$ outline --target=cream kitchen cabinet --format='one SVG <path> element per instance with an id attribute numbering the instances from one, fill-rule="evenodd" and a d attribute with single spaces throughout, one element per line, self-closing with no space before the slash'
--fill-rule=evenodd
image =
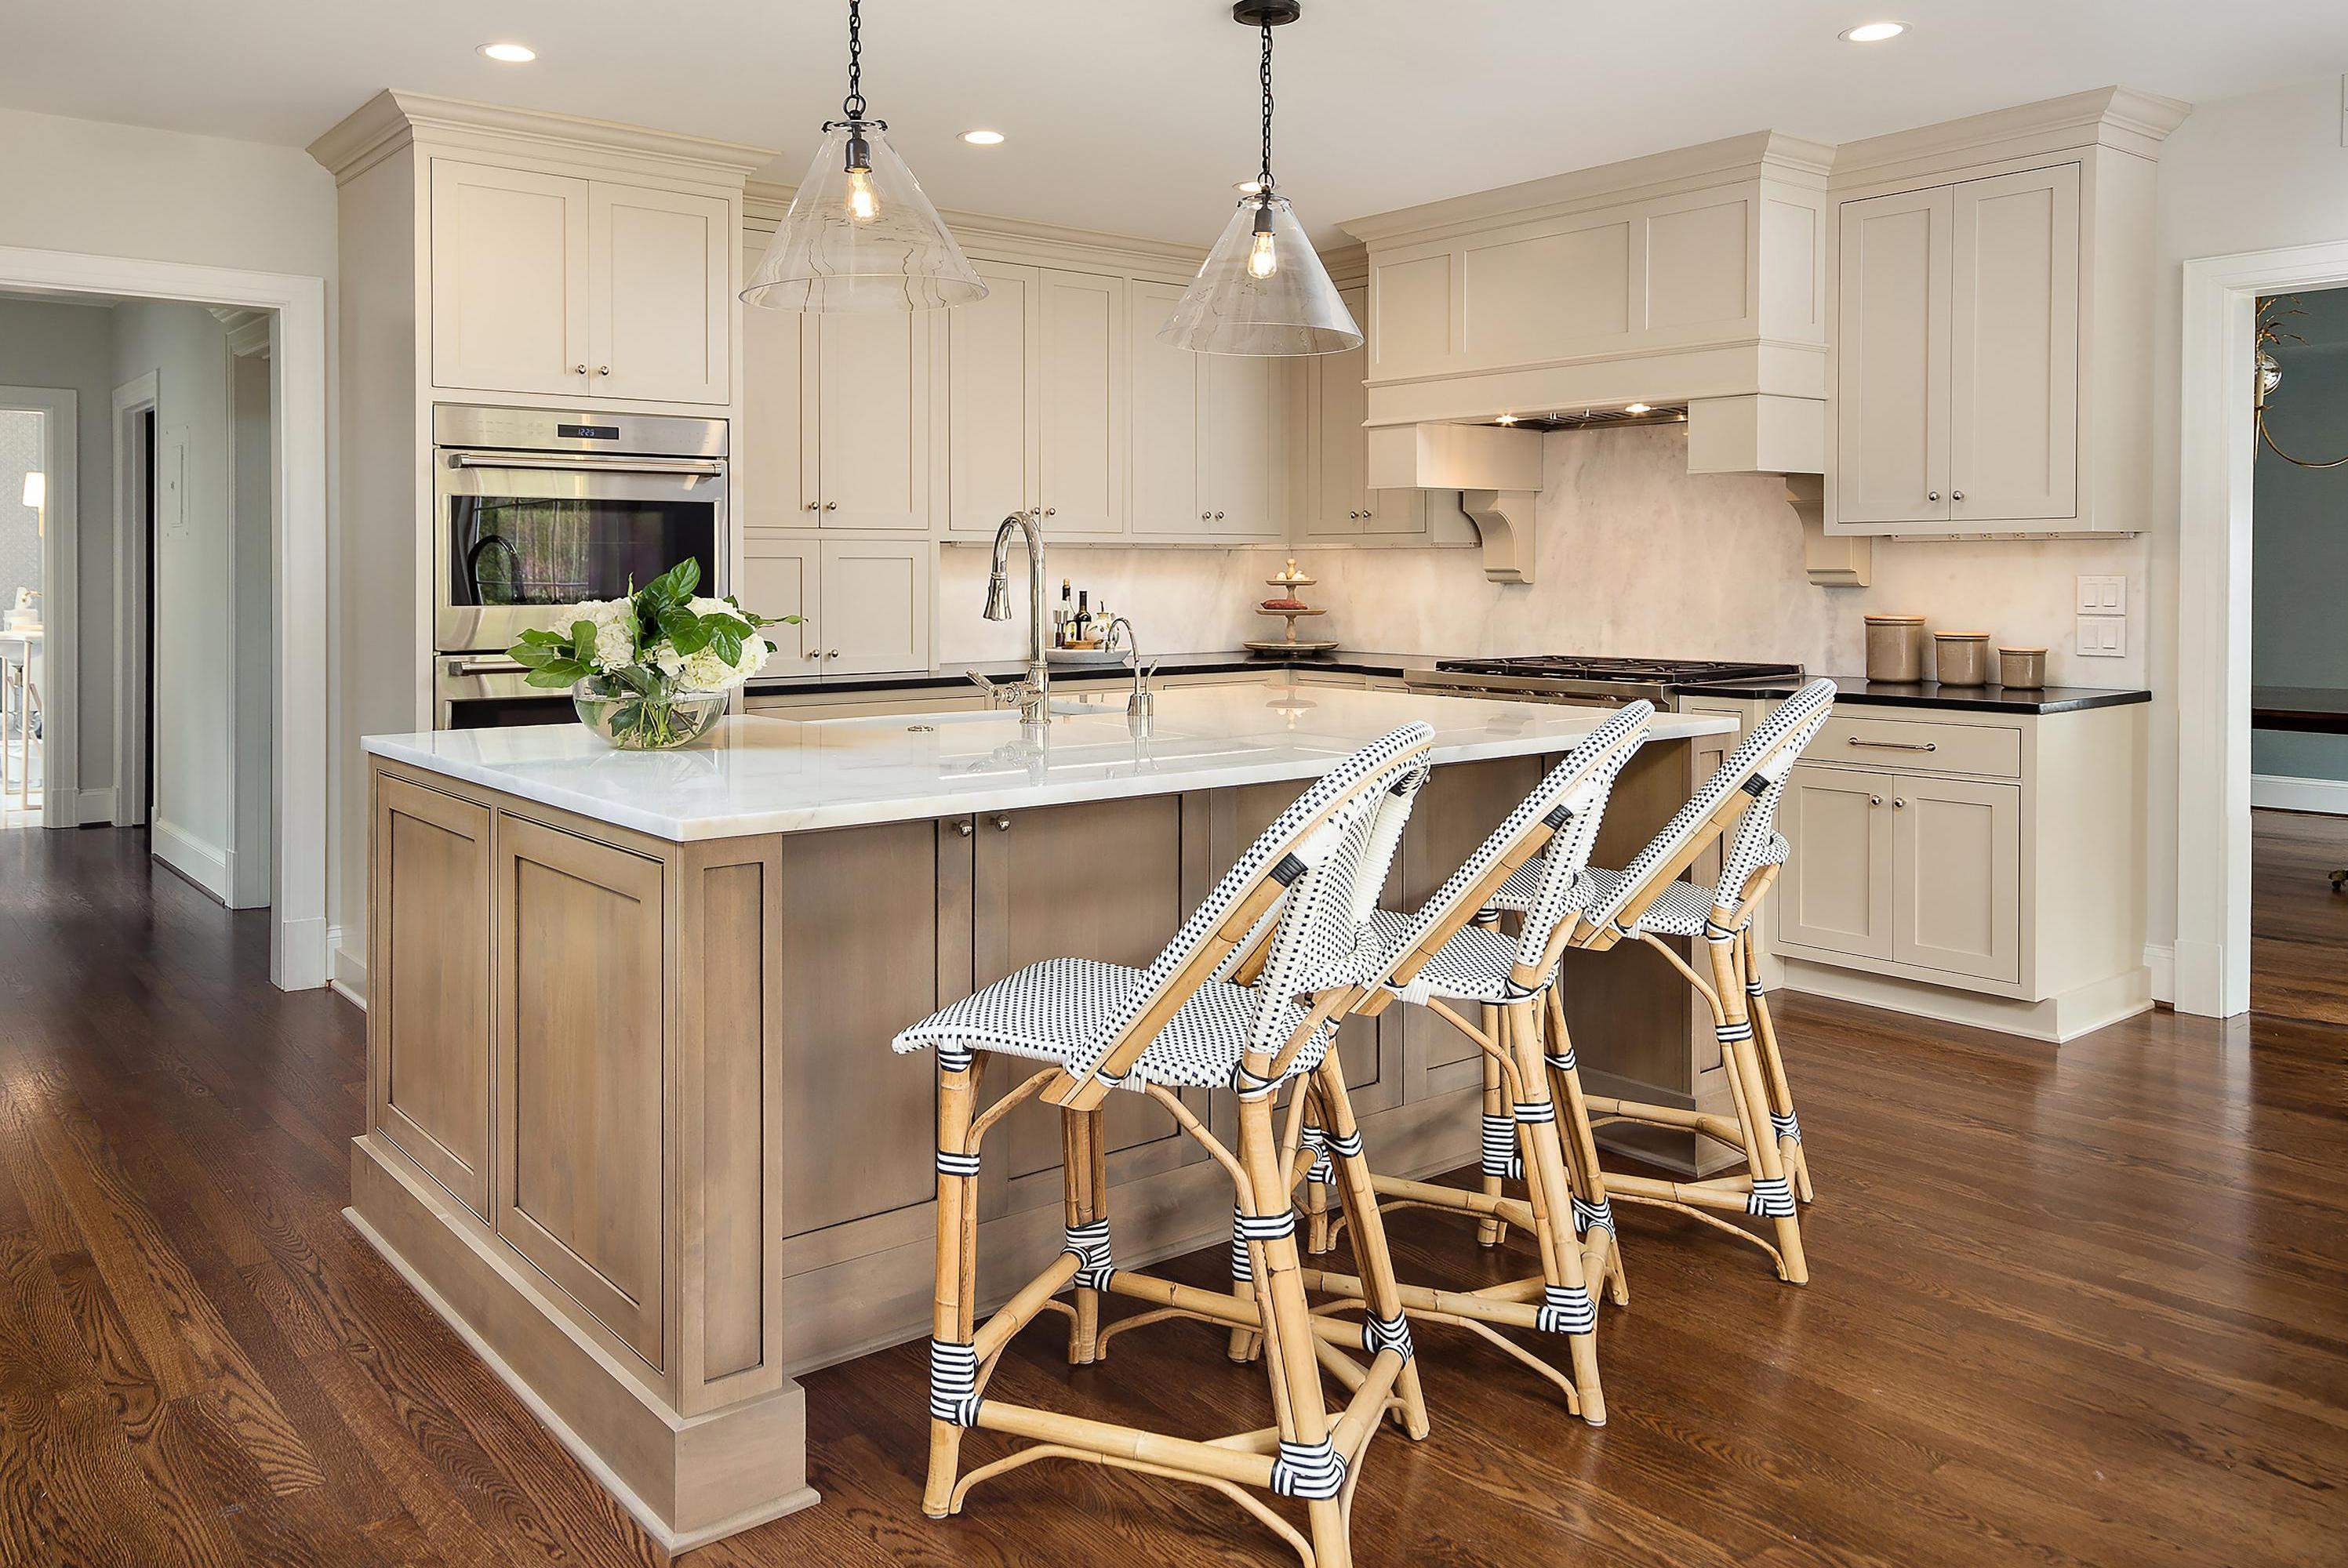
<path id="1" fill-rule="evenodd" d="M 715 405 L 731 402 L 733 207 L 719 197 L 438 158 L 431 159 L 431 358 L 434 385 L 457 389 Z"/>
<path id="2" fill-rule="evenodd" d="M 932 545 L 927 540 L 852 539 L 757 529 L 746 531 L 737 597 L 745 605 L 772 618 L 799 613 L 802 624 L 770 628 L 767 635 L 777 649 L 766 672 L 778 676 L 872 674 L 926 671 L 930 666 Z"/>
<path id="3" fill-rule="evenodd" d="M 1920 535 L 2141 531 L 2151 507 L 2152 341 L 2157 309 L 2154 175 L 2161 139 L 2183 117 L 2185 106 L 2116 88 L 1838 147 L 1828 183 L 1836 215 L 1832 234 L 1826 525 L 1830 532 Z"/>
<path id="4" fill-rule="evenodd" d="M 1344 353 L 1313 356 L 1301 366 L 1306 384 L 1307 434 L 1303 444 L 1307 468 L 1306 498 L 1292 539 L 1297 544 L 1475 542 L 1477 532 L 1459 507 L 1457 493 L 1407 489 L 1371 489 L 1366 487 L 1366 371 L 1370 348 L 1365 345 Z M 1357 285 L 1339 289 L 1340 296 L 1359 324 L 1370 322 L 1367 287 Z"/>
<path id="5" fill-rule="evenodd" d="M 1241 539 L 1279 537 L 1286 524 L 1287 451 L 1293 431 L 1290 396 L 1292 372 L 1275 360 L 1255 356 L 1198 354 L 1200 409 L 1197 496 L 1200 513 L 1199 531 L 1211 538 Z"/>
<path id="6" fill-rule="evenodd" d="M 2065 1040 L 2142 1007 L 2149 997 L 2144 958 L 2145 702 L 2132 702 L 2040 714 L 1962 708 L 1839 707 L 1791 774 L 1778 821 L 1791 851 L 1771 898 L 1771 954 L 1785 962 L 1788 986 L 2047 1039 Z"/>
<path id="7" fill-rule="evenodd" d="M 801 325 L 800 506 L 808 518 L 827 528 L 927 532 L 932 522 L 932 353 L 933 316 L 927 313 L 843 313 L 809 315 Z"/>
<path id="8" fill-rule="evenodd" d="M 1128 372 L 1129 381 L 1128 517 L 1136 537 L 1177 538 L 1200 535 L 1211 517 L 1201 497 L 1201 356 L 1161 343 L 1156 334 L 1185 292 L 1179 285 L 1136 280 L 1128 283 Z"/>
<path id="9" fill-rule="evenodd" d="M 813 522 L 804 469 L 802 348 L 807 317 L 797 312 L 744 307 L 743 418 L 734 438 L 729 479 L 732 515 L 745 530 L 806 527 Z M 745 251 L 745 276 L 759 263 L 761 253 L 756 245 Z"/>
<path id="10" fill-rule="evenodd" d="M 1122 277 L 985 261 L 976 265 L 991 289 L 986 299 L 950 313 L 948 326 L 948 532 L 991 536 L 1006 514 L 1029 507 L 1042 511 L 1050 533 L 1068 539 L 1095 539 L 1122 536 L 1127 527 L 1127 281 Z"/>

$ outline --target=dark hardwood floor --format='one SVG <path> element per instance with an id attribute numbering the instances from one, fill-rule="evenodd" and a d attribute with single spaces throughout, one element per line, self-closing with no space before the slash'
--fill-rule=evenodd
<path id="1" fill-rule="evenodd" d="M 1633 1305 L 1601 1318 L 1612 1425 L 1586 1430 L 1524 1377 L 1452 1330 L 1420 1331 L 1434 1436 L 1375 1444 L 1354 1513 L 1362 1564 L 2122 1565 L 2247 1568 L 2348 1560 L 2348 1028 L 2265 1010 L 2225 1026 L 2154 1013 L 2056 1050 L 1802 998 L 1780 1005 L 1818 1182 L 1807 1289 L 1776 1285 L 1757 1254 L 1653 1212 L 1623 1218 Z M 0 841 L 0 1563 L 314 1564 L 355 1568 L 658 1562 L 661 1553 L 339 1217 L 361 1106 L 361 1015 L 326 992 L 285 996 L 266 985 L 263 920 L 228 914 L 145 863 L 135 835 L 20 832 Z M 1211 1494 L 1076 1466 L 1040 1464 L 979 1490 L 963 1520 L 933 1524 L 918 1514 L 926 1370 L 911 1346 L 807 1378 L 819 1507 L 692 1555 L 694 1564 L 1282 1562 L 1285 1551 Z M 1261 1378 L 1223 1361 L 1219 1333 L 1173 1325 L 1122 1337 L 1109 1364 L 1072 1374 L 1049 1327 L 1031 1328 L 1000 1374 L 1007 1394 L 1209 1434 L 1260 1419 Z M 1428 1276 L 1475 1270 L 1473 1244 L 1457 1225 L 1409 1214 L 1395 1222 L 1401 1267 Z M 2341 940 L 2261 860 L 2261 910 L 2286 909 L 2306 975 L 2341 968 Z M 2263 1009 L 2308 994 L 2305 979 L 2261 992 Z M 1202 1280 L 1220 1267 L 1211 1251 L 1183 1265 Z"/>

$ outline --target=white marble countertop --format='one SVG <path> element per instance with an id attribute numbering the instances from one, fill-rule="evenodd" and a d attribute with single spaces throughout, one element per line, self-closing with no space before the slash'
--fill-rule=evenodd
<path id="1" fill-rule="evenodd" d="M 1055 698 L 1047 733 L 1030 739 L 1011 712 L 947 712 L 805 722 L 752 716 L 727 717 L 700 745 L 667 753 L 615 752 L 577 724 L 366 737 L 363 746 L 372 754 L 651 835 L 680 842 L 937 817 L 1315 777 L 1340 758 L 1404 723 L 1423 719 L 1434 727 L 1437 763 L 1565 751 L 1601 723 L 1612 710 L 1277 682 L 1161 691 L 1148 735 L 1132 733 L 1120 692 Z M 1664 741 L 1733 731 L 1735 722 L 1721 715 L 1659 713 L 1651 738 Z"/>

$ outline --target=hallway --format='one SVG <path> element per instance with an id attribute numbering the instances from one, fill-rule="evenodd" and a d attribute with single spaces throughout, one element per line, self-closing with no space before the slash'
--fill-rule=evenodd
<path id="1" fill-rule="evenodd" d="M 1899 1564 L 2302 1564 L 2337 1557 L 2348 1479 L 2348 1030 L 2262 1012 L 2224 1027 L 2155 1013 L 2054 1050 L 1824 1001 L 1786 998 L 1781 1012 L 1819 1184 L 1808 1289 L 1778 1286 L 1753 1255 L 1652 1210 L 1624 1218 L 1632 1307 L 1601 1319 L 1612 1425 L 1591 1432 L 1455 1331 L 1425 1331 L 1432 1439 L 1380 1448 L 1381 1486 L 1362 1491 L 1354 1536 L 1361 1563 Z M 362 1015 L 332 994 L 269 988 L 265 914 L 230 914 L 148 861 L 136 834 L 11 834 L 0 849 L 0 1563 L 399 1567 L 659 1562 L 629 1517 L 340 1218 L 362 1103 Z M 808 1377 L 815 1508 L 692 1555 L 708 1568 L 800 1563 L 1275 1561 L 1250 1523 L 1210 1495 L 1084 1468 L 1038 1467 L 983 1491 L 964 1518 L 937 1525 L 917 1514 L 927 1374 L 916 1344 Z M 1049 1330 L 1023 1337 L 1001 1372 L 1007 1390 L 1068 1384 L 1080 1406 L 1207 1429 L 1261 1386 L 1222 1358 L 1220 1335 L 1171 1325 L 1122 1339 L 1108 1370 L 1069 1371 Z M 1394 1226 L 1405 1275 L 1475 1267 L 1458 1228 L 1409 1214 Z M 1180 1266 L 1201 1280 L 1220 1266 L 1212 1250 Z"/>

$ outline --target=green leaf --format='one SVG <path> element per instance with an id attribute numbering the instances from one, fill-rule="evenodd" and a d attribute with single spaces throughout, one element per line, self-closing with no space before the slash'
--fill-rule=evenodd
<path id="1" fill-rule="evenodd" d="M 740 661 L 747 630 L 728 618 L 705 618 L 704 624 L 711 629 L 708 645 L 720 660 L 730 665 Z"/>
<path id="2" fill-rule="evenodd" d="M 574 660 L 551 659 L 530 670 L 525 679 L 528 685 L 544 688 L 569 687 L 590 672 L 587 666 Z"/>

